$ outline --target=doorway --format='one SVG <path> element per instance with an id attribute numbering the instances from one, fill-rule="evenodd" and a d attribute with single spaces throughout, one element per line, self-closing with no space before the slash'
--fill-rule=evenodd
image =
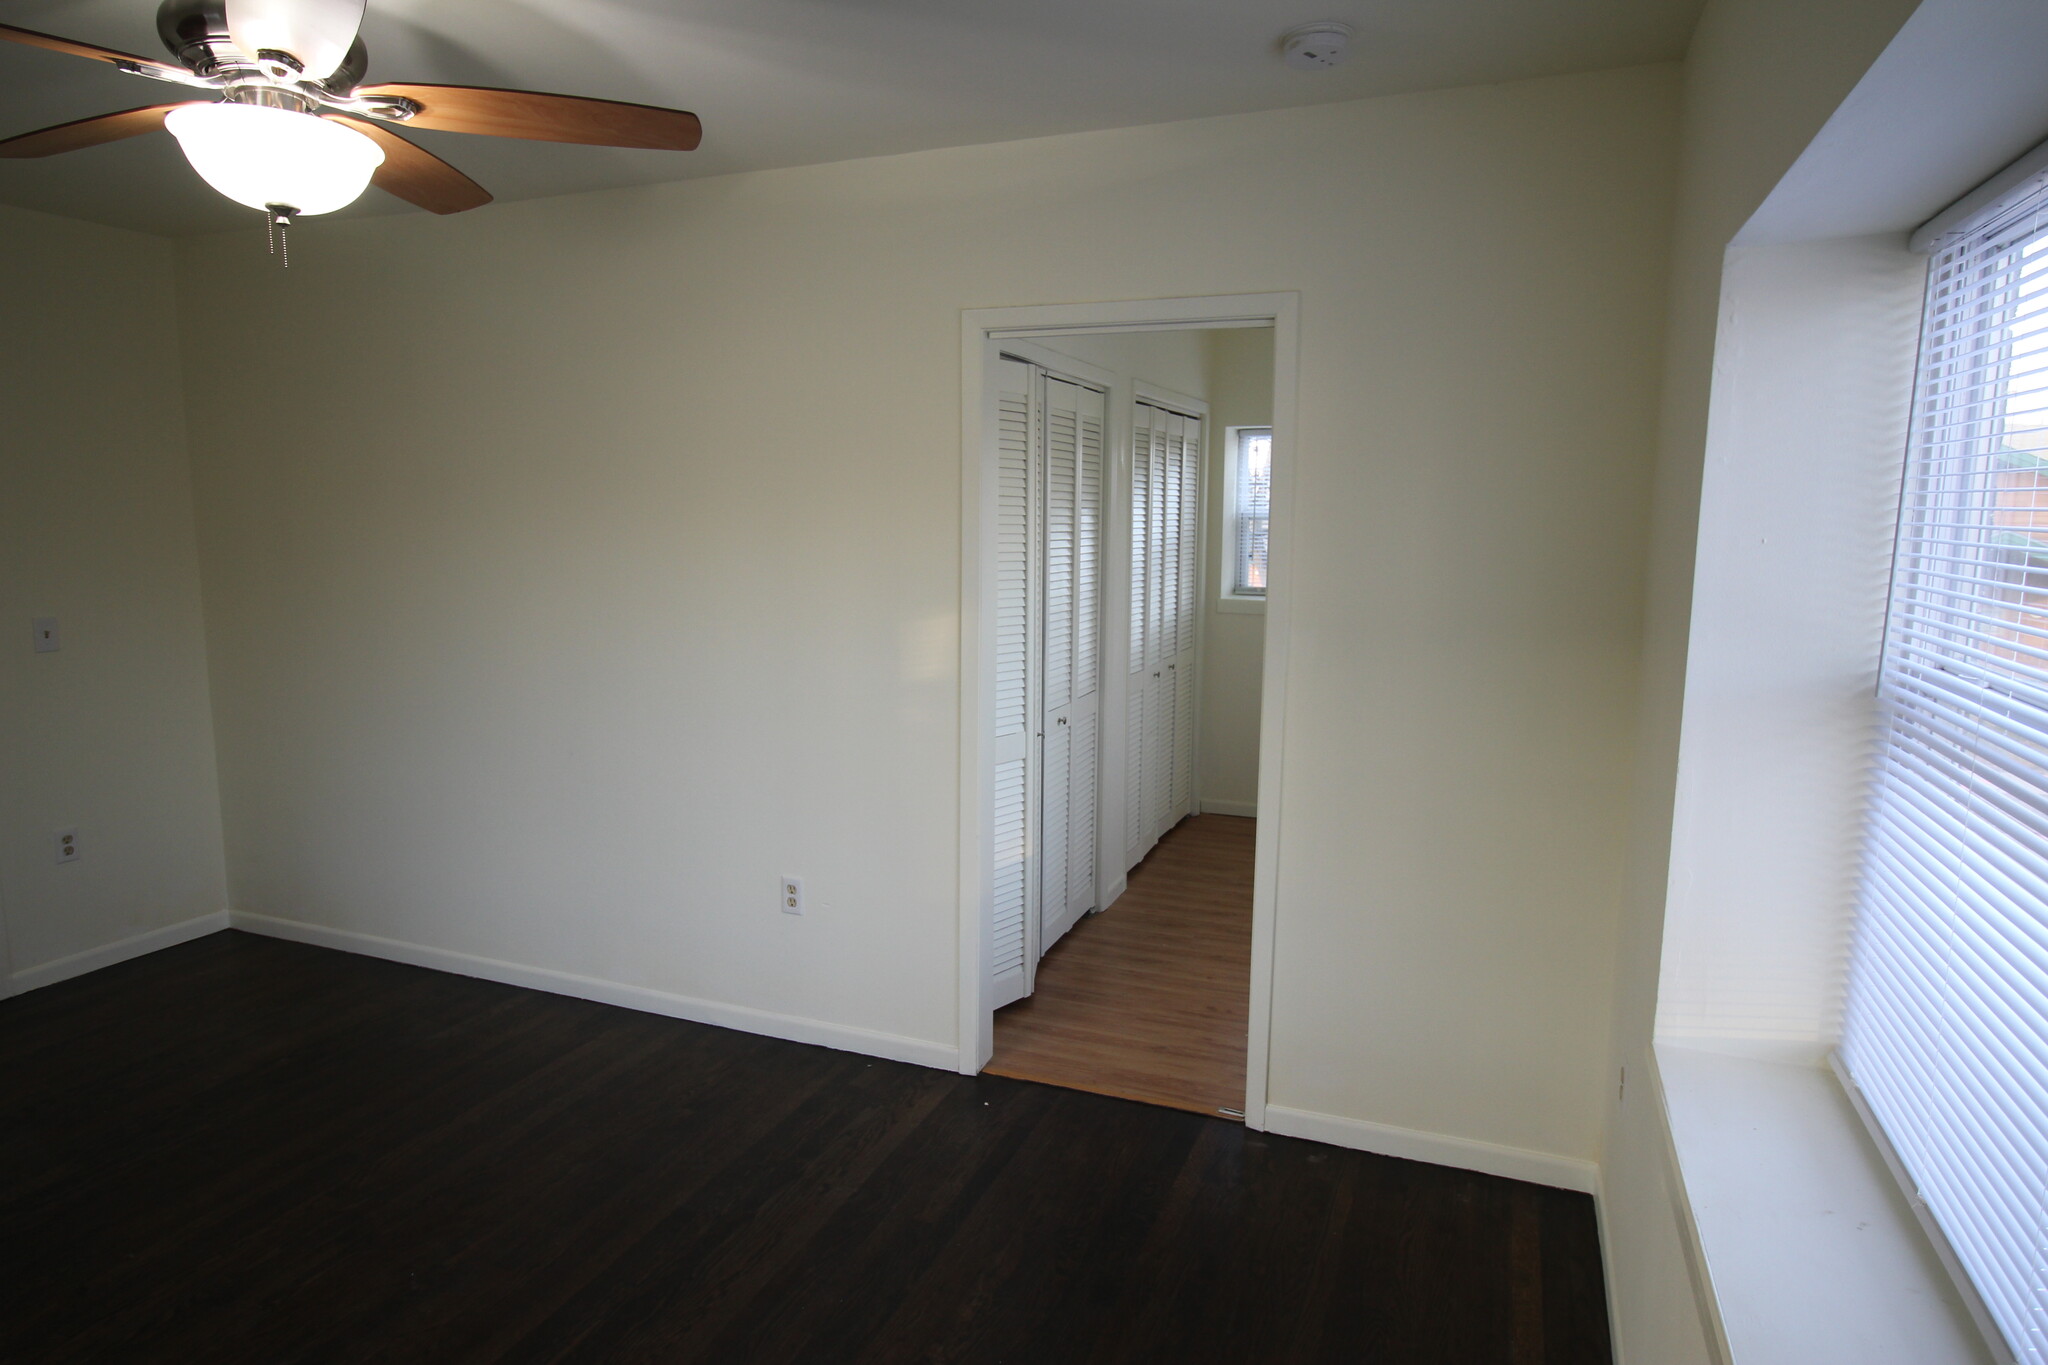
<path id="1" fill-rule="evenodd" d="M 1292 430 L 1293 295 L 976 311 L 964 319 L 966 510 L 963 655 L 962 984 L 963 1071 L 982 1069 L 1263 1123 L 1278 795 L 1278 730 L 1284 679 L 1284 570 L 1267 591 L 1268 565 L 1285 565 L 1287 443 Z M 1036 771 L 1025 804 L 1032 828 L 998 845 L 995 818 L 1016 816 L 1017 742 L 995 726 L 996 698 L 1015 699 L 1015 549 L 1016 460 L 997 460 L 1000 393 L 1012 432 L 1040 427 L 1017 418 L 1022 375 L 1039 386 L 1049 431 L 1078 385 L 1099 395 L 1106 437 L 1098 602 L 1073 597 L 1089 576 L 1070 563 L 1068 500 L 1032 502 L 1037 563 L 1032 606 L 1034 700 L 1024 740 Z M 1043 737 L 1075 694 L 1073 660 L 1080 654 L 1100 661 L 1100 690 L 1086 702 L 1099 754 L 1092 792 Z M 997 925 L 995 900 L 1021 883 L 1041 890 L 1025 974 L 997 980 L 995 953 L 1011 968 L 1019 937 Z M 1247 471 L 1234 452 L 1244 432 L 1258 436 L 1256 507 L 1229 480 Z M 1071 486 L 1071 463 L 1056 455 L 1034 479 L 1054 490 Z M 1054 853 L 1068 871 L 1048 914 L 1043 870 Z M 1062 635 L 1091 614 L 1100 622 L 1097 642 Z M 1095 884 L 1084 886 L 1071 870 L 1093 864 Z M 1077 827 L 1074 810 L 1095 815 L 1092 832 Z M 1231 557 L 1257 560 L 1248 582 Z M 1035 681 L 1050 661 L 1051 685 Z"/>
<path id="2" fill-rule="evenodd" d="M 1034 993 L 995 1011 L 995 1051 L 986 1072 L 1234 1119 L 1243 1117 L 1249 1008 L 1252 878 L 1257 821 L 1249 817 L 1197 812 L 1181 818 L 1130 872 L 1128 890 L 1106 910 L 1089 916 L 1041 960 Z"/>

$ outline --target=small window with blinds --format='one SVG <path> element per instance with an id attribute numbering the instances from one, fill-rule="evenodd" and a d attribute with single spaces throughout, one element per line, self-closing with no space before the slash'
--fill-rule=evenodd
<path id="1" fill-rule="evenodd" d="M 1879 686 L 1880 731 L 1865 827 L 1856 933 L 1838 1065 L 1989 1339 L 2021 1362 L 2048 1362 L 2048 193 L 2034 189 L 1994 201 L 1943 232 L 1931 263 Z"/>
<path id="2" fill-rule="evenodd" d="M 1226 465 L 1224 523 L 1225 556 L 1221 595 L 1226 603 L 1262 604 L 1267 593 L 1267 561 L 1272 455 L 1272 430 L 1265 426 L 1239 426 L 1226 428 Z"/>

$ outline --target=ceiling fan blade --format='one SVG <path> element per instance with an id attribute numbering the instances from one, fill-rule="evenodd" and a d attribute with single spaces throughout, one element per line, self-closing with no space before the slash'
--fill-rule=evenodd
<path id="1" fill-rule="evenodd" d="M 396 197 L 437 214 L 454 214 L 492 202 L 491 194 L 448 163 L 375 121 L 332 111 L 321 116 L 343 124 L 373 139 L 385 153 L 385 159 L 372 178 L 372 184 Z"/>
<path id="2" fill-rule="evenodd" d="M 421 111 L 406 122 L 409 127 L 523 139 L 633 148 L 685 151 L 696 149 L 701 139 L 701 125 L 694 113 L 652 106 L 536 92 L 477 87 L 392 83 L 358 88 L 357 96 L 400 96 L 421 105 Z"/>
<path id="3" fill-rule="evenodd" d="M 0 24 L 0 40 L 8 41 L 99 61 L 176 81 L 190 81 L 190 74 L 182 68 L 115 50 L 52 35 Z"/>
<path id="4" fill-rule="evenodd" d="M 322 81 L 341 65 L 362 23 L 366 0 L 226 0 L 226 18 L 233 46 L 252 57 L 264 50 L 288 52 L 299 61 L 307 78 Z"/>
<path id="5" fill-rule="evenodd" d="M 193 101 L 145 107 L 91 117 L 45 128 L 0 141 L 0 158 L 30 158 L 47 156 L 121 140 L 162 128 L 167 114 L 185 103 L 203 103 L 207 101 Z"/>

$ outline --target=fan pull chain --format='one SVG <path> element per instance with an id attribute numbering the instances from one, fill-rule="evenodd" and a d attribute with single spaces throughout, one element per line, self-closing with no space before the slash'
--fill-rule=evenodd
<path id="1" fill-rule="evenodd" d="M 269 235 L 270 254 L 279 257 L 282 268 L 289 268 L 288 241 L 288 231 L 297 210 L 288 206 L 273 204 L 266 206 L 265 212 Z"/>

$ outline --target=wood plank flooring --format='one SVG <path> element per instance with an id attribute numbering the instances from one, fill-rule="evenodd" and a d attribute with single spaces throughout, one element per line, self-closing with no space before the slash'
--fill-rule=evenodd
<path id="1" fill-rule="evenodd" d="M 1382 1365 L 1588 1365 L 1609 1360 L 1592 1204 L 1582 1195 L 1250 1132 L 1239 1125 L 1069 1090 L 889 1063 L 240 933 L 226 932 L 0 1003 L 0 1353 L 8 1362 L 305 1362 L 895 1363 L 1376 1362 Z"/>
<path id="2" fill-rule="evenodd" d="M 996 1012 L 992 1074 L 1053 1084 L 1209 1114 L 1241 1110 L 1244 1103 L 1255 819 L 1206 814 L 1191 817 L 1169 831 L 1131 874 L 1128 889 L 1107 911 L 1083 919 L 1040 962 L 1035 994 Z"/>

